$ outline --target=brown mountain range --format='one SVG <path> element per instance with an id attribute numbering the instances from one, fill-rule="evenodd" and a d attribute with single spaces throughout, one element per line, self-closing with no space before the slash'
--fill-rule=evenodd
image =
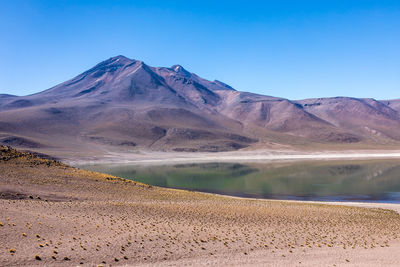
<path id="1" fill-rule="evenodd" d="M 313 99 L 293 101 L 287 99 L 237 91 L 228 85 L 218 81 L 209 81 L 185 70 L 182 66 L 176 65 L 169 68 L 148 66 L 141 61 L 132 60 L 122 56 L 117 56 L 102 62 L 85 72 L 70 80 L 42 92 L 27 96 L 0 95 L 0 143 L 24 148 L 75 151 L 120 149 L 129 150 L 224 151 L 229 150 L 280 147 L 291 148 L 300 147 L 392 147 L 400 145 L 400 100 L 388 100 L 382 101 L 342 97 Z"/>

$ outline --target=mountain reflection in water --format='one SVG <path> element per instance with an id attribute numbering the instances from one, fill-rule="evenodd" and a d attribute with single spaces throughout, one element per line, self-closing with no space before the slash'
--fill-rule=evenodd
<path id="1" fill-rule="evenodd" d="M 336 201 L 356 201 L 400 203 L 400 162 L 395 160 L 366 160 L 362 161 L 322 161 L 266 163 L 213 163 L 166 165 L 159 166 L 149 165 L 119 165 L 115 164 L 82 166 L 83 168 L 103 172 L 149 184 L 159 186 L 247 197 L 276 199 L 311 200 Z"/>

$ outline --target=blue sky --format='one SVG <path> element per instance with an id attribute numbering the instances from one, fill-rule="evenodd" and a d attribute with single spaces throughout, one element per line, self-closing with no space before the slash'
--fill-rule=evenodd
<path id="1" fill-rule="evenodd" d="M 168 66 L 180 64 L 190 71 L 210 80 L 218 79 L 229 84 L 239 90 L 295 99 L 338 96 L 371 97 L 378 99 L 400 98 L 400 1 L 338 0 L 303 1 L 299 0 L 263 1 L 187 1 L 119 1 L 83 1 L 0 0 L 0 93 L 24 95 L 44 90 L 77 75 L 103 60 L 121 54 L 131 58 L 142 60 L 153 66 Z"/>

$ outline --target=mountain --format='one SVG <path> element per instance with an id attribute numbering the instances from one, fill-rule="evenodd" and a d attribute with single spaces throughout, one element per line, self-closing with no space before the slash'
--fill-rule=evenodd
<path id="1" fill-rule="evenodd" d="M 129 59 L 123 56 L 117 56 L 104 61 L 72 79 L 42 92 L 27 96 L 0 95 L 0 143 L 39 150 L 44 149 L 61 153 L 78 153 L 127 150 L 134 151 L 144 150 L 187 151 L 226 151 L 247 148 L 285 148 L 344 145 L 369 146 L 400 145 L 400 100 L 384 100 L 346 98 L 342 97 L 293 101 L 287 99 L 237 91 L 223 82 L 206 80 L 178 65 L 168 67 L 151 67 L 141 61 Z"/>
<path id="2" fill-rule="evenodd" d="M 114 146 L 148 148 L 159 150 L 167 149 L 197 151 L 208 151 L 231 150 L 245 147 L 258 140 L 241 135 L 241 126 L 239 122 L 225 117 L 214 110 L 221 100 L 220 96 L 214 91 L 223 90 L 233 90 L 219 81 L 208 81 L 186 71 L 180 65 L 169 68 L 153 68 L 140 61 L 132 60 L 119 56 L 104 61 L 87 71 L 68 81 L 40 93 L 22 97 L 3 97 L 0 107 L 0 130 L 3 142 L 19 145 L 27 140 L 41 146 L 71 148 L 75 149 L 92 146 Z"/>
<path id="3" fill-rule="evenodd" d="M 373 99 L 362 99 L 343 97 L 335 97 L 337 98 L 319 99 L 311 99 L 299 101 L 297 102 L 304 107 L 304 110 L 329 122 L 337 127 L 356 134 L 366 139 L 373 139 L 377 141 L 384 139 L 400 141 L 400 115 L 396 109 L 394 109 L 389 105 Z"/>

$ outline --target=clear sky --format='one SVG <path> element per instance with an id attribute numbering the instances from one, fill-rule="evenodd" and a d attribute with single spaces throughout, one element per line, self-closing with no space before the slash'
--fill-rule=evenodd
<path id="1" fill-rule="evenodd" d="M 103 60 L 121 54 L 130 58 L 142 60 L 152 66 L 170 66 L 176 64 L 182 65 L 188 70 L 210 80 L 217 79 L 229 84 L 238 90 L 296 99 L 337 96 L 372 97 L 377 99 L 400 98 L 400 0 L 368 0 L 331 0 L 308 1 L 297 0 L 263 1 L 208 0 L 188 1 L 154 1 L 150 0 L 132 1 L 36 0 L 0 0 L 0 93 L 24 95 L 44 90 L 77 75 Z"/>

